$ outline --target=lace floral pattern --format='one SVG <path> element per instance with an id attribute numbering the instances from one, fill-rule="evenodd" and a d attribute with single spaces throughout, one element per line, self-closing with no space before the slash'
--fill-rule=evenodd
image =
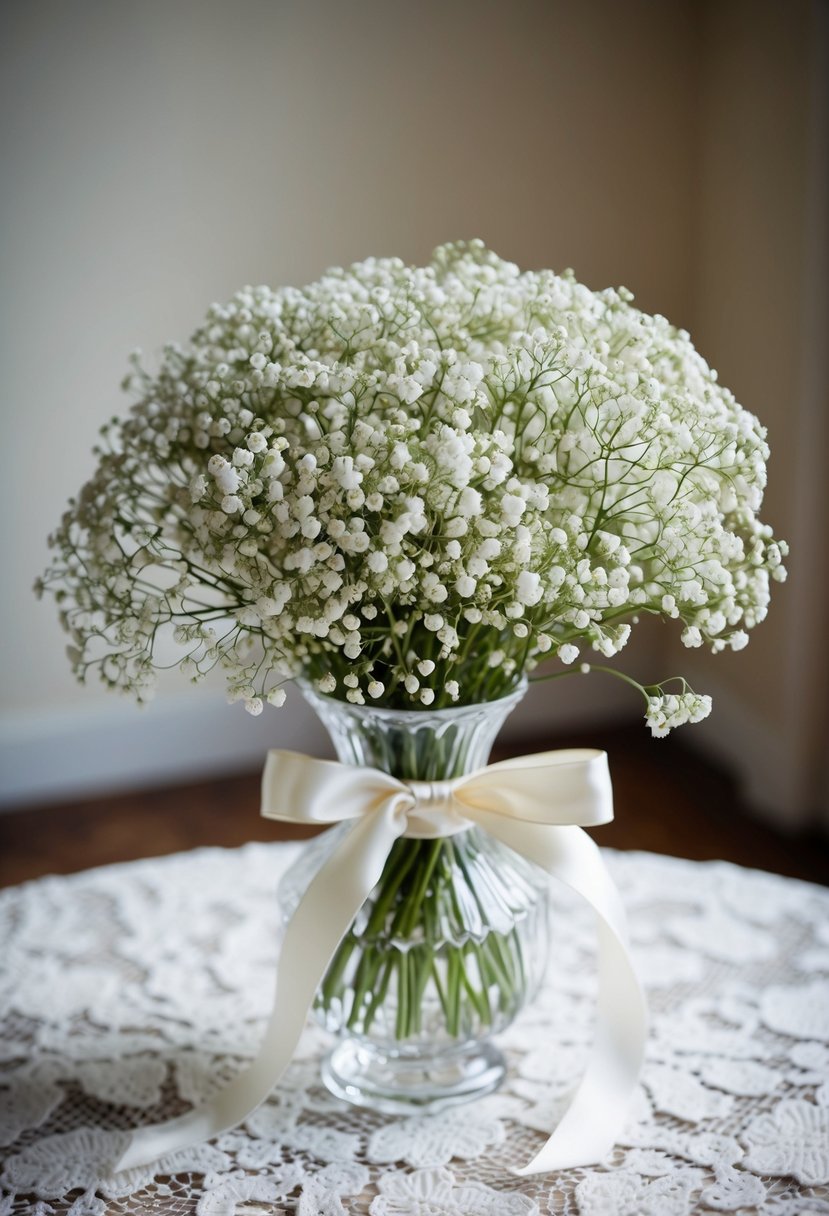
<path id="1" fill-rule="evenodd" d="M 829 892 L 810 885 L 717 863 L 701 864 L 644 854 L 607 854 L 629 912 L 634 949 L 652 1008 L 652 1030 L 641 1085 L 619 1144 L 602 1166 L 525 1179 L 512 1172 L 531 1157 L 566 1105 L 589 1049 L 595 987 L 591 916 L 563 891 L 555 891 L 553 943 L 546 987 L 538 1001 L 500 1038 L 512 1065 L 505 1088 L 478 1103 L 430 1118 L 388 1119 L 342 1106 L 319 1087 L 317 1062 L 325 1037 L 310 1025 L 287 1077 L 265 1106 L 234 1132 L 145 1168 L 107 1175 L 105 1162 L 116 1159 L 130 1126 L 175 1115 L 212 1093 L 253 1054 L 270 1004 L 277 939 L 276 882 L 297 855 L 296 845 L 252 845 L 237 851 L 210 850 L 38 881 L 0 893 L 0 1216 L 123 1216 L 135 1214 L 354 1216 L 673 1216 L 725 1212 L 771 1216 L 829 1215 Z"/>

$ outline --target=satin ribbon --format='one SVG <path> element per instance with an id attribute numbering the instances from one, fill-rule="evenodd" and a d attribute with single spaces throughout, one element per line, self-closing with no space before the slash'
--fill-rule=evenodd
<path id="1" fill-rule="evenodd" d="M 646 1030 L 646 1005 L 627 950 L 624 911 L 595 844 L 581 828 L 609 822 L 614 817 L 606 753 L 588 749 L 567 749 L 497 763 L 449 782 L 403 782 L 379 770 L 323 761 L 285 750 L 269 752 L 262 782 L 262 814 L 269 818 L 316 826 L 352 820 L 352 825 L 309 885 L 285 931 L 278 964 L 275 1003 L 257 1058 L 207 1103 L 173 1120 L 137 1129 L 115 1169 L 122 1170 L 149 1164 L 162 1156 L 212 1138 L 242 1122 L 268 1097 L 292 1058 L 319 985 L 332 958 L 358 912 L 380 878 L 393 843 L 402 836 L 428 839 L 451 835 L 476 824 L 581 894 L 595 911 L 598 934 L 599 992 L 594 1046 L 586 1071 L 560 1123 L 536 1156 L 516 1174 L 524 1175 L 595 1164 L 607 1155 L 622 1127 L 643 1059 Z"/>

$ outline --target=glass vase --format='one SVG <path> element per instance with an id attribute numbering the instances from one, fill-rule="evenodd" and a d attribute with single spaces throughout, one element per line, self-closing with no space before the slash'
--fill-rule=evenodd
<path id="1" fill-rule="evenodd" d="M 505 1073 L 504 1058 L 490 1037 L 505 1028 L 538 989 L 547 955 L 548 879 L 540 869 L 474 825 L 455 835 L 434 840 L 402 838 L 395 842 L 381 878 L 342 941 L 320 985 L 314 1006 L 317 1020 L 340 1040 L 323 1062 L 322 1075 L 329 1090 L 348 1101 L 387 1113 L 430 1112 L 495 1090 Z M 486 766 L 496 733 L 525 692 L 525 684 L 500 701 L 443 710 L 391 710 L 355 705 L 324 697 L 305 684 L 302 691 L 327 728 L 341 762 L 379 768 L 402 780 L 437 781 L 457 777 Z M 279 887 L 283 920 L 290 918 L 309 883 L 350 826 L 343 823 L 311 841 Z"/>

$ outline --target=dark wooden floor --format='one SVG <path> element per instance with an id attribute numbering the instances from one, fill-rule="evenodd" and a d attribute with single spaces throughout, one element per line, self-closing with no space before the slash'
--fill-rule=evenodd
<path id="1" fill-rule="evenodd" d="M 499 752 L 500 757 L 550 746 L 601 746 L 609 752 L 617 815 L 613 823 L 592 833 L 599 844 L 625 849 L 643 849 L 699 859 L 720 858 L 829 885 L 829 841 L 817 835 L 785 836 L 747 814 L 728 775 L 705 763 L 674 738 L 655 742 L 638 725 L 599 732 L 591 728 L 589 737 L 558 737 Z M 248 841 L 296 838 L 308 832 L 258 818 L 259 773 L 251 773 L 200 783 L 154 789 L 41 808 L 0 813 L 0 885 L 14 884 L 49 873 L 67 873 L 107 863 L 186 850 L 203 845 L 238 846 Z"/>

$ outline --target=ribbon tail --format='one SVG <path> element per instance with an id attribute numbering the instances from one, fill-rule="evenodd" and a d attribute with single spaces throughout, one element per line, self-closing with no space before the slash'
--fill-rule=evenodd
<path id="1" fill-rule="evenodd" d="M 311 882 L 285 931 L 277 969 L 275 1002 L 261 1048 L 253 1061 L 212 1099 L 180 1117 L 134 1130 L 128 1148 L 112 1168 L 119 1171 L 147 1165 L 168 1154 L 207 1141 L 243 1122 L 268 1096 L 291 1061 L 319 985 L 336 950 L 364 902 L 380 878 L 392 845 L 404 826 L 392 803 L 357 821 Z"/>
<path id="2" fill-rule="evenodd" d="M 628 951 L 624 911 L 618 893 L 591 838 L 579 827 L 532 824 L 476 810 L 473 819 L 495 836 L 580 894 L 592 907 L 597 917 L 599 989 L 596 1028 L 592 1053 L 584 1075 L 565 1114 L 545 1145 L 527 1165 L 513 1172 L 521 1176 L 600 1163 L 613 1147 L 624 1124 L 644 1057 L 647 1029 L 647 1006 Z"/>

